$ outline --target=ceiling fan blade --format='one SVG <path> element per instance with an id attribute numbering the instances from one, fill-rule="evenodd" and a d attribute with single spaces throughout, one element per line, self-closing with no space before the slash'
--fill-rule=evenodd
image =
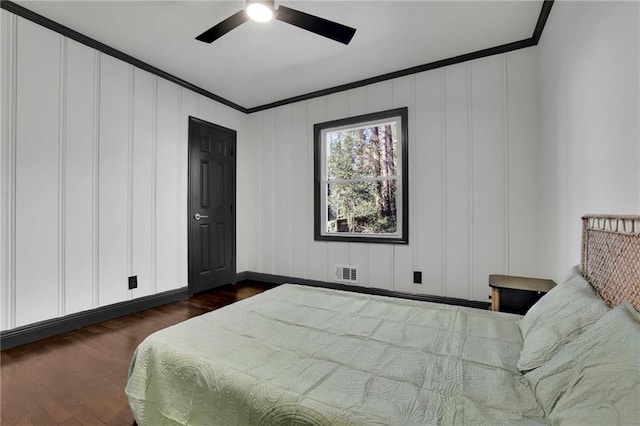
<path id="1" fill-rule="evenodd" d="M 197 40 L 207 43 L 211 43 L 225 34 L 247 21 L 249 18 L 244 9 L 233 15 L 214 26 L 196 37 Z"/>
<path id="2" fill-rule="evenodd" d="M 279 20 L 328 38 L 347 45 L 354 36 L 356 29 L 322 18 L 279 5 L 275 18 Z"/>

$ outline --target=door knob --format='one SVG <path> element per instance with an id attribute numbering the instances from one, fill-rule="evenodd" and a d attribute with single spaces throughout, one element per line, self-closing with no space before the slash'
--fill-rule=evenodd
<path id="1" fill-rule="evenodd" d="M 208 216 L 204 215 L 199 215 L 201 214 L 197 213 L 194 215 L 194 219 L 196 220 L 200 220 L 202 218 L 208 218 Z"/>

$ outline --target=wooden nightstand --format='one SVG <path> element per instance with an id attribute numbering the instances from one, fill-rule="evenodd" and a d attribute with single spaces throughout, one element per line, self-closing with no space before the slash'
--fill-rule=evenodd
<path id="1" fill-rule="evenodd" d="M 492 302 L 491 309 L 494 311 L 509 312 L 524 315 L 530 307 L 546 293 L 556 285 L 552 280 L 492 274 L 489 277 L 489 285 L 492 289 Z"/>

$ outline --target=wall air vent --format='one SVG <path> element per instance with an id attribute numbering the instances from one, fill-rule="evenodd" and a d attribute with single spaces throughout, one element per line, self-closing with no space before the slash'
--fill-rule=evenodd
<path id="1" fill-rule="evenodd" d="M 335 280 L 336 282 L 353 284 L 358 282 L 358 267 L 350 265 L 340 265 L 336 264 L 335 271 Z"/>

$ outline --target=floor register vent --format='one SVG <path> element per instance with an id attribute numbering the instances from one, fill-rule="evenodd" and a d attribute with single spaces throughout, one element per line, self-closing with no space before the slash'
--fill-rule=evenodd
<path id="1" fill-rule="evenodd" d="M 337 282 L 348 283 L 358 283 L 358 270 L 357 266 L 347 265 L 336 265 L 335 272 L 335 279 Z"/>

